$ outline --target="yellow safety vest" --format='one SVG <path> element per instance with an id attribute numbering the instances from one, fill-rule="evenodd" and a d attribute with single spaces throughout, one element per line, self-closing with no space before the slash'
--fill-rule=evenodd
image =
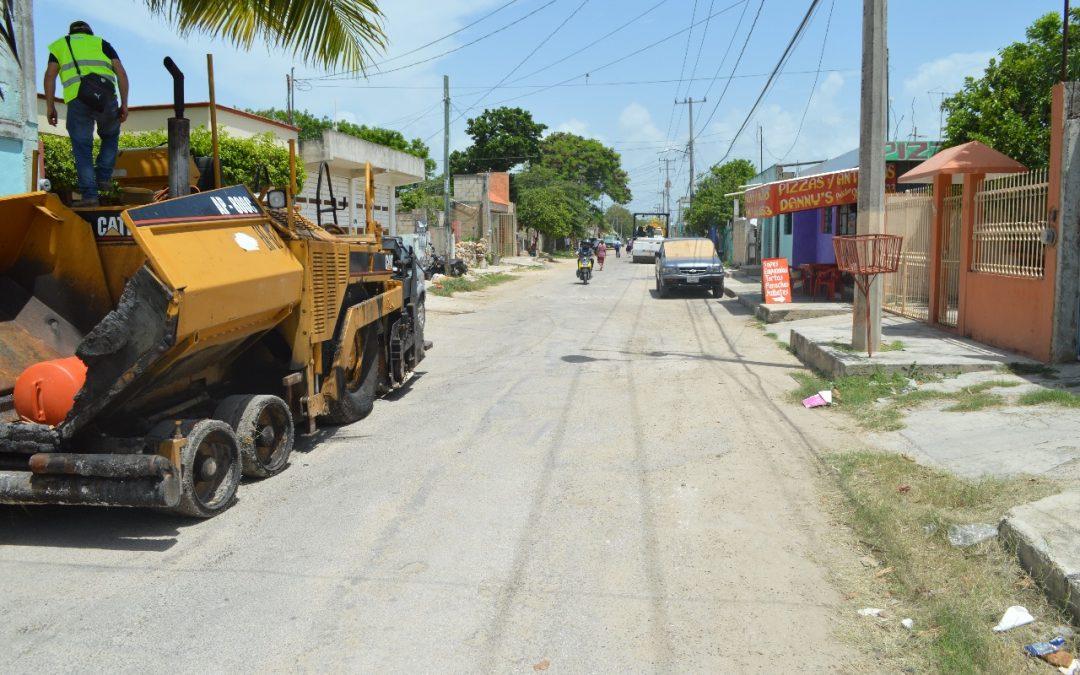
<path id="1" fill-rule="evenodd" d="M 69 103 L 77 97 L 80 83 L 80 70 L 82 75 L 97 74 L 102 75 L 116 84 L 116 75 L 111 61 L 103 51 L 101 37 L 83 34 L 74 34 L 58 39 L 49 45 L 49 51 L 59 63 L 59 75 L 63 89 L 64 102 Z M 70 37 L 71 48 L 69 51 L 67 37 Z"/>

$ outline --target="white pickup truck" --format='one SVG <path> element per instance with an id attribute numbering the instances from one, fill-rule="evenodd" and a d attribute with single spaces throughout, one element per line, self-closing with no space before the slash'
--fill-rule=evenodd
<path id="1" fill-rule="evenodd" d="M 639 237 L 634 239 L 633 246 L 631 253 L 633 263 L 650 263 L 654 262 L 656 255 L 664 241 L 664 237 L 660 236 L 654 236 L 650 237 Z"/>

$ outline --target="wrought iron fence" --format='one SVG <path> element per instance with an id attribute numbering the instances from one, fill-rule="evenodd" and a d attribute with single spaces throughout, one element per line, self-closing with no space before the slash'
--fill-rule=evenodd
<path id="1" fill-rule="evenodd" d="M 933 205 L 932 188 L 928 186 L 905 192 L 886 195 L 885 231 L 889 234 L 898 235 L 904 238 L 897 273 L 883 276 L 884 301 L 885 310 L 920 320 L 929 319 L 930 269 L 930 244 L 933 225 Z"/>
<path id="2" fill-rule="evenodd" d="M 976 211 L 973 233 L 972 271 L 1015 277 L 1040 278 L 1044 275 L 1044 246 L 1040 238 L 1047 224 L 1048 173 L 1043 169 L 984 181 L 975 197 Z"/>
<path id="3" fill-rule="evenodd" d="M 949 194 L 943 200 L 941 243 L 941 251 L 938 313 L 937 322 L 946 326 L 956 327 L 958 318 L 962 203 L 961 185 L 951 185 Z"/>

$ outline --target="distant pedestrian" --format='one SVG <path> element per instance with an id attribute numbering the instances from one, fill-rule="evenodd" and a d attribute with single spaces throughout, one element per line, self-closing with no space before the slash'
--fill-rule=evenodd
<path id="1" fill-rule="evenodd" d="M 615 239 L 614 246 L 617 258 L 621 257 L 621 252 L 622 244 L 620 239 Z"/>
<path id="2" fill-rule="evenodd" d="M 596 249 L 596 253 L 599 265 L 599 271 L 603 271 L 606 256 L 607 248 L 602 240 L 598 242 Z"/>

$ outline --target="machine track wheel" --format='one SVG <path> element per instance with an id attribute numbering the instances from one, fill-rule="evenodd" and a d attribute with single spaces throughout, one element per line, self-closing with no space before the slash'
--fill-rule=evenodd
<path id="1" fill-rule="evenodd" d="M 349 424 L 364 418 L 372 411 L 379 377 L 379 366 L 380 342 L 376 323 L 361 327 L 355 334 L 355 353 L 359 356 L 351 367 L 343 369 L 335 369 L 332 375 L 337 381 L 338 398 L 328 400 L 329 412 L 326 419 L 332 424 L 337 425 Z"/>
<path id="2" fill-rule="evenodd" d="M 186 441 L 181 451 L 181 465 L 180 469 L 181 491 L 180 503 L 172 510 L 177 513 L 200 518 L 210 518 L 226 510 L 233 504 L 240 478 L 242 462 L 236 436 L 229 424 L 219 420 L 205 419 L 184 423 L 183 428 Z"/>
<path id="3" fill-rule="evenodd" d="M 245 477 L 266 478 L 281 472 L 287 467 L 295 436 L 292 414 L 284 400 L 274 395 L 235 395 L 224 398 L 215 410 L 214 417 L 227 423 L 235 431 L 242 459 L 242 472 Z"/>

